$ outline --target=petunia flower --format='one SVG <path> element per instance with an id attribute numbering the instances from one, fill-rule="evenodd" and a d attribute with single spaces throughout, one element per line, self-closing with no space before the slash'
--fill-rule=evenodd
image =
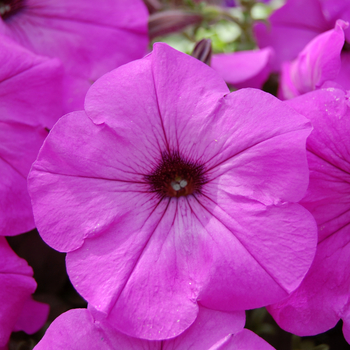
<path id="1" fill-rule="evenodd" d="M 335 326 L 341 317 L 344 322 L 344 335 L 350 344 L 350 268 L 350 160 L 350 113 L 348 97 L 342 90 L 331 88 L 318 90 L 288 101 L 288 105 L 303 113 L 312 121 L 314 129 L 307 141 L 308 159 L 310 170 L 310 183 L 306 195 L 301 202 L 314 216 L 318 225 L 319 242 L 315 259 L 309 271 L 300 286 L 286 299 L 268 308 L 279 325 L 284 329 L 300 336 L 313 335 L 324 332 Z"/>
<path id="2" fill-rule="evenodd" d="M 93 350 L 111 350 L 115 349 L 122 350 L 222 350 L 249 350 L 253 349 L 266 350 L 273 350 L 274 348 L 252 332 L 243 328 L 245 318 L 244 311 L 240 311 L 232 313 L 228 313 L 210 310 L 200 306 L 198 316 L 193 324 L 183 333 L 177 337 L 168 340 L 152 341 L 135 338 L 131 337 L 119 332 L 111 327 L 105 320 L 96 319 L 96 311 L 89 309 L 77 309 L 71 310 L 59 316 L 50 326 L 42 339 L 34 349 L 37 350 L 63 350 L 67 349 L 74 350 L 86 349 Z"/>
<path id="3" fill-rule="evenodd" d="M 306 45 L 314 38 L 322 33 L 332 29 L 339 18 L 345 21 L 350 21 L 350 0 L 287 0 L 284 6 L 275 11 L 270 17 L 268 24 L 260 22 L 255 24 L 254 31 L 258 44 L 260 48 L 272 47 L 276 54 L 273 59 L 272 66 L 273 71 L 279 71 L 283 62 L 294 60 Z M 350 32 L 348 29 L 345 33 L 346 40 L 350 43 Z"/>
<path id="4" fill-rule="evenodd" d="M 258 50 L 242 51 L 238 52 L 213 55 L 211 61 L 211 67 L 218 72 L 221 77 L 228 83 L 237 88 L 251 87 L 256 88 L 261 88 L 268 77 L 270 72 L 270 62 L 273 55 L 273 50 L 270 48 L 264 48 L 266 49 Z"/>
<path id="5" fill-rule="evenodd" d="M 36 158 L 39 150 L 49 130 L 62 114 L 62 66 L 58 60 L 35 55 L 17 44 L 5 36 L 0 35 L 0 166 L 1 171 L 0 188 L 0 235 L 15 235 L 31 230 L 35 227 L 30 200 L 27 190 L 27 183 L 26 179 L 32 163 Z"/>
<path id="6" fill-rule="evenodd" d="M 63 63 L 65 70 L 64 86 L 65 108 L 66 112 L 82 108 L 85 95 L 88 89 L 95 80 L 112 69 L 135 59 L 141 58 L 146 53 L 148 41 L 147 30 L 148 12 L 142 0 L 86 0 L 9 0 L 0 3 L 0 32 L 10 37 L 25 47 L 40 55 L 59 58 Z"/>
<path id="7" fill-rule="evenodd" d="M 33 277 L 33 272 L 24 259 L 19 258 L 12 250 L 4 237 L 0 237 L 0 329 L 0 348 L 5 347 L 12 331 L 18 331 L 22 330 L 30 334 L 34 333 L 42 327 L 47 318 L 49 309 L 48 305 L 34 301 L 30 295 L 36 290 L 36 283 Z"/>
<path id="8" fill-rule="evenodd" d="M 197 317 L 198 304 L 208 308 L 227 311 L 259 307 L 284 298 L 300 284 L 314 257 L 316 242 L 316 226 L 310 213 L 297 203 L 304 195 L 308 182 L 305 142 L 312 125 L 302 116 L 271 95 L 255 89 L 243 89 L 230 94 L 225 82 L 211 68 L 194 58 L 160 43 L 155 45 L 153 53 L 142 59 L 123 66 L 102 77 L 90 88 L 85 101 L 85 111 L 74 112 L 61 118 L 51 131 L 28 178 L 36 224 L 41 235 L 48 244 L 59 251 L 68 252 L 66 261 L 68 273 L 76 289 L 97 310 L 105 313 L 108 321 L 117 329 L 129 335 L 149 339 L 166 339 L 178 335 L 190 326 Z"/>
<path id="9" fill-rule="evenodd" d="M 337 80 L 341 83 L 345 89 L 350 88 L 350 79 L 344 73 L 346 63 L 341 61 L 342 51 L 345 42 L 344 35 L 344 29 L 348 28 L 348 23 L 338 19 L 334 29 L 323 33 L 310 41 L 293 62 L 286 62 L 282 65 L 282 69 L 278 97 L 282 99 L 289 99 L 324 86 L 338 86 Z"/>

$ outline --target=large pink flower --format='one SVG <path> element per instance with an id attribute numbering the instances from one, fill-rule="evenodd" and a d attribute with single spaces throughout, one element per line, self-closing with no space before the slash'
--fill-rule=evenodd
<path id="1" fill-rule="evenodd" d="M 62 114 L 62 68 L 58 60 L 35 55 L 17 44 L 5 36 L 0 35 L 0 162 L 1 175 L 0 182 L 0 235 L 16 235 L 30 230 L 35 227 L 30 200 L 27 190 L 27 183 L 26 179 L 32 164 L 49 130 Z"/>
<path id="2" fill-rule="evenodd" d="M 73 350 L 87 349 L 92 350 L 186 350 L 250 350 L 254 349 L 265 350 L 273 350 L 274 348 L 252 332 L 243 328 L 245 319 L 244 311 L 240 311 L 232 313 L 228 313 L 210 310 L 200 306 L 198 315 L 194 323 L 183 333 L 177 337 L 168 340 L 152 341 L 134 338 L 121 333 L 112 328 L 105 320 L 96 319 L 96 312 L 84 309 L 79 309 L 71 310 L 59 316 L 51 325 L 40 342 L 35 348 L 35 350 L 64 350 L 68 349 Z"/>
<path id="3" fill-rule="evenodd" d="M 0 329 L 0 348 L 5 347 L 12 331 L 17 331 L 22 330 L 28 333 L 34 333 L 42 327 L 47 318 L 49 309 L 48 305 L 36 302 L 31 298 L 31 294 L 36 290 L 36 283 L 33 277 L 33 272 L 24 259 L 19 258 L 11 249 L 4 237 L 0 237 Z"/>
<path id="4" fill-rule="evenodd" d="M 310 170 L 310 184 L 306 195 L 301 202 L 315 217 L 318 225 L 319 235 L 319 241 L 315 259 L 308 273 L 299 288 L 283 301 L 270 307 L 269 310 L 282 328 L 301 336 L 318 334 L 334 327 L 340 318 L 344 319 L 344 334 L 350 344 L 350 268 L 350 161 L 350 112 L 348 98 L 341 90 L 331 88 L 318 90 L 288 101 L 289 105 L 302 112 L 313 122 L 314 129 L 307 141 L 308 159 Z"/>
<path id="5" fill-rule="evenodd" d="M 178 335 L 192 324 L 198 312 L 198 303 L 208 308 L 224 310 L 239 310 L 261 306 L 284 298 L 299 285 L 314 257 L 316 241 L 316 226 L 310 213 L 296 202 L 302 198 L 308 185 L 308 173 L 305 144 L 312 127 L 306 119 L 274 97 L 259 90 L 247 89 L 230 94 L 225 83 L 212 69 L 196 59 L 176 51 L 164 44 L 156 44 L 152 54 L 141 60 L 123 66 L 99 79 L 88 92 L 85 103 L 85 111 L 75 112 L 61 118 L 51 132 L 29 176 L 29 184 L 37 227 L 44 240 L 55 249 L 67 252 L 67 269 L 74 286 L 96 309 L 105 313 L 113 326 L 129 335 L 151 339 L 164 339 Z"/>
<path id="6" fill-rule="evenodd" d="M 65 68 L 65 110 L 70 111 L 83 108 L 84 97 L 88 89 L 95 80 L 112 69 L 135 59 L 141 58 L 145 54 L 148 42 L 147 27 L 148 12 L 142 0 L 69 0 L 8 0 L 0 3 L 1 16 L 0 21 L 0 33 L 4 33 L 35 53 L 52 57 L 57 57 L 62 61 Z"/>

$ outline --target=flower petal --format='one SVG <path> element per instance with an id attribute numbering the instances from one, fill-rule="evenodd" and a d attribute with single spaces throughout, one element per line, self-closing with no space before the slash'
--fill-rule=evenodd
<path id="1" fill-rule="evenodd" d="M 0 286 L 0 298 L 1 302 L 0 309 L 0 346 L 5 346 L 7 343 L 11 333 L 13 331 L 17 321 L 21 314 L 23 307 L 30 296 L 35 291 L 36 285 L 36 281 L 32 278 L 33 272 L 24 259 L 19 258 L 12 250 L 4 237 L 0 237 Z"/>
<path id="2" fill-rule="evenodd" d="M 309 137 L 307 144 L 308 158 L 310 169 L 310 185 L 305 197 L 301 202 L 314 216 L 319 226 L 319 240 L 322 240 L 345 225 L 350 222 L 350 212 L 346 209 L 350 208 L 349 186 L 350 178 L 350 164 L 348 160 L 349 141 L 347 132 L 350 128 L 350 112 L 346 95 L 339 89 L 330 88 L 328 89 L 321 89 L 289 101 L 286 103 L 302 113 L 311 120 L 315 128 Z"/>
<path id="3" fill-rule="evenodd" d="M 265 350 L 275 350 L 271 345 L 257 335 L 248 329 L 244 329 L 236 334 L 227 337 L 226 342 L 219 346 L 210 350 L 250 350 L 254 349 Z"/>
<path id="4" fill-rule="evenodd" d="M 235 191 L 268 204 L 278 201 L 297 201 L 302 198 L 306 190 L 308 182 L 308 170 L 305 149 L 306 138 L 311 131 L 311 124 L 302 116 L 291 109 L 285 109 L 283 103 L 274 97 L 259 90 L 243 89 L 227 96 L 221 101 L 221 105 L 211 117 L 214 127 L 208 128 L 203 133 L 197 132 L 201 138 L 207 142 L 196 146 L 203 160 L 208 183 L 221 176 L 221 185 L 231 187 L 231 191 Z"/>
<path id="5" fill-rule="evenodd" d="M 261 50 L 249 51 L 241 51 L 228 54 L 221 54 L 213 55 L 211 61 L 211 67 L 218 72 L 225 81 L 237 88 L 251 87 L 256 88 L 262 88 L 263 83 L 266 81 L 270 72 L 270 61 L 273 55 L 273 48 L 268 47 Z"/>
<path id="6" fill-rule="evenodd" d="M 270 23 L 269 25 L 262 23 L 257 23 L 254 28 L 254 32 L 260 48 L 264 48 L 270 46 L 275 50 L 276 54 L 273 61 L 273 70 L 278 71 L 284 61 L 288 61 L 293 60 L 308 42 L 324 31 L 331 29 L 333 23 L 328 23 L 323 14 L 321 5 L 319 0 L 310 0 L 306 1 L 300 0 L 289 0 L 280 8 L 272 13 L 269 19 Z"/>
<path id="7" fill-rule="evenodd" d="M 265 206 L 261 203 L 227 193 L 220 194 L 216 202 L 208 198 L 198 197 L 202 211 L 201 215 L 197 214 L 198 218 L 205 216 L 213 218 L 205 225 L 205 231 L 201 236 L 205 234 L 213 239 L 206 247 L 208 254 L 213 256 L 209 274 L 199 300 L 202 305 L 213 309 L 226 310 L 249 309 L 263 306 L 273 302 L 272 299 L 282 299 L 298 287 L 309 268 L 314 257 L 316 244 L 316 225 L 311 215 L 298 204 L 285 204 Z"/>
<path id="8" fill-rule="evenodd" d="M 147 24 L 148 12 L 142 1 L 138 0 L 121 1 L 107 0 L 100 1 L 98 7 L 93 3 L 79 0 L 47 1 L 43 4 L 41 0 L 28 0 L 24 9 L 14 15 L 0 27 L 0 31 L 36 53 L 51 57 L 57 57 L 63 62 L 65 69 L 64 87 L 66 112 L 83 108 L 84 97 L 89 86 L 103 74 L 125 63 L 141 57 L 145 54 L 148 41 L 147 32 Z"/>
<path id="9" fill-rule="evenodd" d="M 318 246 L 315 259 L 308 273 L 299 288 L 287 298 L 281 302 L 268 307 L 268 310 L 272 315 L 276 321 L 283 329 L 300 336 L 306 336 L 315 335 L 326 331 L 334 327 L 342 316 L 344 307 L 349 301 L 349 296 L 350 274 L 348 267 L 350 262 L 350 247 L 349 228 L 344 228 L 321 242 Z"/>
<path id="10" fill-rule="evenodd" d="M 62 115 L 62 83 L 63 69 L 58 59 L 50 59 L 46 57 L 36 55 L 16 43 L 5 36 L 0 34 L 1 51 L 0 60 L 1 71 L 0 74 L 0 109 L 1 121 L 12 122 L 25 123 L 29 125 L 46 127 L 51 128 L 54 124 Z"/>
<path id="11" fill-rule="evenodd" d="M 93 350 L 115 350 L 116 348 L 122 350 L 160 350 L 159 344 L 149 342 L 145 340 L 127 337 L 128 336 L 114 330 L 107 324 L 102 325 L 94 320 L 88 309 L 72 309 L 58 316 L 50 326 L 41 340 L 36 346 L 34 350 L 67 350 L 65 349 L 76 350 L 86 349 Z"/>
<path id="12" fill-rule="evenodd" d="M 294 61 L 290 64 L 283 66 L 279 97 L 284 99 L 294 97 L 316 89 L 321 87 L 325 82 L 329 81 L 336 80 L 341 68 L 341 52 L 344 45 L 344 29 L 348 27 L 348 23 L 338 19 L 334 29 L 325 32 L 319 35 L 309 42 Z M 297 95 L 291 94 L 291 91 L 284 91 L 285 80 L 287 83 L 287 89 L 291 82 L 297 91 Z M 290 86 L 288 90 L 293 90 Z"/>

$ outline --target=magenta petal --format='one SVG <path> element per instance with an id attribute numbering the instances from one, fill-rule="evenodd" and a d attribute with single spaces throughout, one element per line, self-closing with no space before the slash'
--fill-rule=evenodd
<path id="1" fill-rule="evenodd" d="M 94 350 L 160 350 L 160 344 L 130 337 L 114 330 L 107 324 L 101 324 L 95 321 L 90 313 L 88 309 L 73 309 L 61 314 L 50 326 L 41 340 L 34 349 L 37 350 L 79 350 L 83 349 Z"/>
<path id="2" fill-rule="evenodd" d="M 123 136 L 135 144 L 135 153 L 138 145 L 153 144 L 152 150 L 158 150 L 158 155 L 162 149 L 175 149 L 180 145 L 185 144 L 188 149 L 185 150 L 186 156 L 193 141 L 189 144 L 190 138 L 184 142 L 185 136 L 200 132 L 199 128 L 207 129 L 212 121 L 208 117 L 219 99 L 225 94 L 229 93 L 227 86 L 217 73 L 209 67 L 196 59 L 187 55 L 181 55 L 176 51 L 165 44 L 157 43 L 154 47 L 154 51 L 142 61 L 137 61 L 122 67 L 106 75 L 97 81 L 88 92 L 85 104 L 87 115 L 97 123 L 105 122 L 113 126 L 123 125 Z M 123 89 L 119 89 L 119 79 L 123 79 Z M 134 79 L 130 80 L 126 77 L 133 75 Z M 196 103 L 192 103 L 195 98 Z"/>
<path id="3" fill-rule="evenodd" d="M 345 21 L 350 22 L 350 8 L 349 3 L 348 1 L 340 0 L 319 0 L 322 6 L 322 9 L 325 17 L 329 22 L 333 24 L 334 23 L 339 19 L 341 19 Z M 347 43 L 350 39 L 350 31 L 346 29 L 345 34 Z"/>
<path id="4" fill-rule="evenodd" d="M 274 350 L 274 348 L 264 340 L 257 335 L 251 331 L 247 329 L 243 329 L 243 330 L 233 335 L 228 336 L 225 342 L 212 349 L 215 350 L 254 350 L 258 349 L 261 350 Z"/>
<path id="5" fill-rule="evenodd" d="M 118 137 L 116 142 L 120 143 L 119 148 L 129 148 L 128 152 L 124 150 L 120 152 L 124 162 L 128 162 L 127 158 L 131 158 L 126 154 L 129 152 L 135 156 L 140 158 L 141 163 L 144 172 L 150 171 L 150 165 L 144 170 L 144 153 L 147 152 L 148 156 L 148 162 L 151 164 L 160 156 L 160 150 L 165 148 L 166 140 L 163 129 L 161 116 L 158 108 L 157 99 L 151 67 L 152 54 L 143 60 L 132 62 L 113 71 L 100 78 L 91 88 L 87 94 L 85 106 L 87 116 L 92 119 L 94 123 L 99 124 L 105 123 L 111 126 Z M 123 80 L 123 88 L 120 90 L 120 80 Z M 128 79 L 130 75 L 134 79 Z"/>
<path id="6" fill-rule="evenodd" d="M 23 307 L 22 312 L 18 319 L 14 328 L 14 331 L 23 331 L 28 334 L 32 334 L 36 332 L 43 326 L 47 319 L 49 312 L 49 305 L 36 301 L 31 298 L 28 298 Z"/>
<path id="7" fill-rule="evenodd" d="M 27 191 L 27 184 L 26 179 L 32 163 L 35 159 L 44 140 L 48 133 L 46 129 L 51 127 L 61 115 L 62 111 L 61 95 L 62 91 L 62 68 L 57 60 L 35 55 L 29 51 L 21 47 L 4 36 L 0 35 L 0 48 L 1 52 L 0 61 L 1 70 L 0 75 L 0 163 L 2 179 L 0 186 L 0 235 L 16 235 L 35 228 L 30 200 Z"/>
<path id="8" fill-rule="evenodd" d="M 244 312 L 226 313 L 207 309 L 200 307 L 198 317 L 193 325 L 178 337 L 169 340 L 155 341 L 151 341 L 130 337 L 115 330 L 103 319 L 94 319 L 94 316 L 98 316 L 93 309 L 79 309 L 71 310 L 61 315 L 52 323 L 42 339 L 34 350 L 44 349 L 49 350 L 53 349 L 58 350 L 64 349 L 77 350 L 83 349 L 100 350 L 171 350 L 181 350 L 185 349 L 202 350 L 211 350 L 213 345 L 229 334 L 240 332 L 244 325 L 245 316 Z"/>
<path id="9" fill-rule="evenodd" d="M 32 277 L 33 272 L 24 259 L 19 258 L 11 249 L 4 237 L 0 237 L 0 302 L 0 346 L 4 346 L 7 344 L 10 334 L 14 329 L 17 321 L 20 316 L 27 301 L 31 294 L 35 291 L 36 283 Z"/>
<path id="10" fill-rule="evenodd" d="M 117 139 L 114 132 L 107 125 L 95 126 L 84 112 L 75 112 L 60 119 L 49 136 L 28 178 L 28 184 L 32 199 L 38 229 L 45 241 L 57 250 L 68 251 L 78 248 L 86 237 L 98 235 L 120 220 L 135 207 L 141 207 L 141 202 L 148 209 L 140 208 L 148 216 L 155 201 L 149 201 L 149 197 L 144 193 L 147 189 L 143 183 L 142 168 L 149 165 L 145 164 L 145 157 L 140 155 L 139 160 L 136 153 L 133 158 L 128 157 L 126 150 L 131 143 L 123 138 Z M 43 187 L 51 188 L 53 182 L 57 185 L 56 191 L 42 190 Z M 65 189 L 70 187 L 76 189 L 74 197 Z M 63 145 L 61 139 L 63 135 L 66 141 Z M 125 202 L 130 203 L 130 207 L 124 207 Z M 120 163 L 116 164 L 115 159 L 119 157 Z M 47 208 L 50 208 L 50 215 L 47 215 Z M 95 167 L 97 157 L 99 166 Z M 56 219 L 52 223 L 52 214 Z M 126 189 L 132 186 L 131 192 Z M 75 216 L 68 215 L 73 211 Z M 79 138 L 75 138 L 77 134 L 81 134 Z M 85 220 L 88 213 L 89 220 Z M 64 160 L 69 153 L 69 158 Z"/>
<path id="11" fill-rule="evenodd" d="M 304 208 L 296 204 L 287 204 L 265 206 L 261 203 L 248 200 L 238 195 L 234 196 L 227 192 L 226 196 L 222 194 L 217 202 L 200 200 L 204 210 L 199 216 L 210 216 L 214 218 L 206 226 L 206 235 L 213 237 L 216 230 L 223 233 L 205 248 L 213 254 L 213 262 L 210 267 L 210 273 L 205 287 L 200 295 L 199 301 L 206 307 L 225 310 L 245 309 L 259 307 L 285 297 L 298 287 L 309 268 L 311 264 L 315 253 L 316 239 L 315 235 L 316 229 L 313 218 Z M 230 205 L 232 198 L 236 204 Z"/>
<path id="12" fill-rule="evenodd" d="M 287 298 L 281 302 L 268 307 L 268 309 L 276 321 L 283 329 L 300 336 L 308 336 L 318 334 L 326 331 L 334 327 L 341 317 L 344 307 L 348 302 L 349 296 L 350 273 L 348 267 L 350 263 L 350 245 L 349 230 L 346 228 L 341 230 L 319 243 L 315 259 L 311 268 L 299 288 Z"/>
<path id="13" fill-rule="evenodd" d="M 74 285 L 83 296 L 97 309 L 109 313 L 108 320 L 112 325 L 124 333 L 135 336 L 150 339 L 165 339 L 178 335 L 191 325 L 197 317 L 198 309 L 196 301 L 200 284 L 198 275 L 204 270 L 196 271 L 193 266 L 195 260 L 188 252 L 194 243 L 183 236 L 191 227 L 182 233 L 181 227 L 191 224 L 191 214 L 183 224 L 180 212 L 190 213 L 185 201 L 170 200 L 161 202 L 155 209 L 153 213 L 142 213 L 142 219 L 136 227 L 134 215 L 125 218 L 123 225 L 117 226 L 102 236 L 85 242 L 81 249 L 68 254 L 67 259 L 68 272 Z M 110 243 L 107 247 L 105 243 L 107 239 Z M 141 217 L 135 213 L 135 217 Z"/>
<path id="14" fill-rule="evenodd" d="M 298 114 L 292 109 L 284 109 L 283 103 L 274 97 L 258 90 L 244 89 L 227 96 L 222 100 L 221 105 L 212 115 L 212 122 L 217 127 L 204 129 L 199 135 L 208 140 L 210 147 L 199 150 L 204 154 L 207 167 L 208 180 L 215 179 L 222 176 L 221 184 L 230 188 L 229 192 L 233 193 L 238 192 L 250 198 L 258 200 L 266 204 L 274 203 L 278 200 L 285 201 L 298 201 L 303 197 L 307 187 L 308 179 L 308 170 L 305 149 L 306 138 L 311 131 L 311 125 L 302 115 Z M 230 134 L 223 131 L 230 130 Z"/>
<path id="15" fill-rule="evenodd" d="M 307 146 L 310 171 L 310 184 L 306 196 L 301 202 L 314 216 L 319 226 L 319 240 L 322 240 L 345 225 L 350 222 L 350 214 L 347 210 L 350 206 L 350 189 L 349 185 L 350 179 L 350 165 L 348 159 L 349 140 L 347 131 L 350 127 L 350 115 L 347 98 L 343 91 L 332 88 L 319 90 L 289 101 L 287 103 L 310 119 L 315 127 L 308 140 Z"/>
<path id="16" fill-rule="evenodd" d="M 318 225 L 319 242 L 315 259 L 304 280 L 296 291 L 283 301 L 269 307 L 270 312 L 282 328 L 301 336 L 318 334 L 334 327 L 341 317 L 348 318 L 350 274 L 348 267 L 350 262 L 350 230 L 350 184 L 349 140 L 348 133 L 350 126 L 350 114 L 348 104 L 348 98 L 341 89 L 328 88 L 318 90 L 288 101 L 288 104 L 301 111 L 313 122 L 314 129 L 307 141 L 308 158 L 310 169 L 310 184 L 306 195 L 301 202 L 314 216 Z M 345 320 L 345 334 L 348 326 Z"/>
<path id="17" fill-rule="evenodd" d="M 339 73 L 337 77 L 334 79 L 335 83 L 339 84 L 340 86 L 346 90 L 350 90 L 350 52 L 342 51 L 341 56 L 341 68 Z"/>
<path id="18" fill-rule="evenodd" d="M 159 43 L 154 45 L 154 50 L 152 54 L 152 68 L 155 84 L 156 95 L 159 107 L 159 112 L 162 117 L 164 132 L 168 140 L 166 140 L 168 149 L 179 149 L 184 155 L 190 158 L 202 156 L 203 152 L 203 145 L 207 142 L 202 142 L 201 146 L 197 140 L 201 139 L 192 137 L 213 127 L 212 114 L 217 106 L 218 100 L 229 93 L 227 86 L 222 78 L 212 69 L 198 60 L 188 55 L 181 55 L 175 50 L 164 44 Z"/>
<path id="19" fill-rule="evenodd" d="M 344 43 L 344 33 L 343 29 L 349 25 L 339 19 L 334 29 L 323 33 L 318 36 L 311 41 L 291 64 L 283 66 L 281 82 L 281 93 L 278 95 L 283 99 L 295 97 L 300 94 L 303 94 L 321 87 L 326 81 L 335 80 L 341 68 L 341 61 L 340 56 Z M 290 83 L 291 83 L 298 92 L 294 96 Z M 283 85 L 287 85 L 286 89 Z M 283 91 L 287 89 L 290 91 Z"/>
<path id="20" fill-rule="evenodd" d="M 0 62 L 1 69 L 0 74 L 0 120 L 6 122 L 16 122 L 25 123 L 32 126 L 36 126 L 40 125 L 50 129 L 54 124 L 62 115 L 62 80 L 63 70 L 59 60 L 36 55 L 17 44 L 5 36 L 0 34 L 1 51 Z"/>
<path id="21" fill-rule="evenodd" d="M 211 67 L 218 72 L 221 77 L 228 83 L 237 88 L 251 87 L 256 88 L 261 88 L 263 84 L 266 80 L 270 72 L 270 61 L 274 51 L 268 47 L 264 49 L 255 51 L 243 51 L 227 54 L 221 54 L 213 55 L 211 61 Z"/>
<path id="22" fill-rule="evenodd" d="M 343 316 L 343 333 L 344 337 L 349 344 L 350 344 L 350 313 L 349 308 L 346 312 L 345 316 Z"/>
<path id="23" fill-rule="evenodd" d="M 245 318 L 245 314 L 243 311 L 230 313 L 207 309 L 200 306 L 198 316 L 195 322 L 183 333 L 177 337 L 164 342 L 163 350 L 178 350 L 185 349 L 202 350 L 206 349 L 210 350 L 215 348 L 214 344 L 221 341 L 229 334 L 240 333 L 244 326 Z"/>
<path id="24" fill-rule="evenodd" d="M 309 41 L 324 31 L 329 30 L 334 24 L 328 22 L 324 17 L 319 0 L 288 0 L 284 6 L 274 12 L 269 19 L 271 25 L 266 25 L 262 23 L 257 23 L 254 28 L 255 35 L 257 39 L 260 48 L 264 48 L 269 46 L 273 48 L 276 54 L 273 61 L 273 70 L 278 72 L 283 62 L 293 60 Z"/>
<path id="25" fill-rule="evenodd" d="M 0 27 L 0 31 L 14 39 L 22 45 L 39 54 L 60 59 L 65 67 L 64 91 L 65 95 L 65 111 L 67 112 L 77 109 L 82 109 L 85 94 L 91 84 L 103 74 L 119 66 L 135 59 L 141 58 L 146 52 L 146 47 L 148 43 L 147 30 L 148 12 L 143 2 L 139 0 L 120 1 L 108 0 L 101 0 L 97 6 L 90 1 L 74 0 L 52 1 L 28 0 L 25 4 L 25 8 L 12 16 Z"/>

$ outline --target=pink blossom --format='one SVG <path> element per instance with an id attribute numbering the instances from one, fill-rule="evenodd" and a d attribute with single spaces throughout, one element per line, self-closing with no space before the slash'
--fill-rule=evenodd
<path id="1" fill-rule="evenodd" d="M 313 123 L 314 129 L 307 141 L 308 159 L 310 170 L 310 184 L 306 195 L 301 202 L 314 216 L 318 225 L 319 239 L 316 257 L 308 273 L 299 288 L 283 301 L 269 307 L 269 310 L 279 325 L 288 331 L 301 336 L 318 334 L 334 327 L 340 318 L 344 318 L 344 334 L 349 342 L 350 309 L 349 311 L 350 287 L 350 148 L 349 132 L 350 128 L 350 114 L 348 98 L 341 90 L 331 88 L 318 90 L 288 101 L 288 105 L 305 114 Z"/>
<path id="2" fill-rule="evenodd" d="M 34 333 L 42 327 L 47 318 L 49 309 L 48 305 L 36 302 L 31 298 L 31 294 L 36 290 L 36 283 L 33 277 L 33 272 L 24 259 L 19 258 L 11 249 L 4 237 L 0 237 L 0 330 L 0 348 L 5 347 L 12 331 L 17 331 L 22 330 L 30 334 Z"/>
<path id="3" fill-rule="evenodd" d="M 182 334 L 172 339 L 157 341 L 152 341 L 134 338 L 119 332 L 111 327 L 105 320 L 100 320 L 95 318 L 96 312 L 90 312 L 91 309 L 79 309 L 71 310 L 59 316 L 51 325 L 40 342 L 35 348 L 35 350 L 49 350 L 53 349 L 58 350 L 78 350 L 82 349 L 97 350 L 111 350 L 115 349 L 122 350 L 222 350 L 249 350 L 253 349 L 266 350 L 271 350 L 275 349 L 252 332 L 243 328 L 245 319 L 244 311 L 240 311 L 232 313 L 228 313 L 216 311 L 200 307 L 198 315 L 194 323 Z"/>
<path id="4" fill-rule="evenodd" d="M 97 1 L 89 0 L 12 0 L 4 4 L 0 3 L 3 18 L 0 22 L 0 32 L 9 36 L 25 47 L 38 54 L 53 57 L 57 57 L 62 61 L 65 68 L 65 112 L 83 108 L 84 97 L 88 89 L 95 80 L 112 69 L 135 59 L 141 58 L 145 54 L 148 42 L 147 31 L 148 12 L 142 0 L 101 0 Z"/>
<path id="5" fill-rule="evenodd" d="M 260 48 L 268 47 L 272 47 L 276 54 L 273 61 L 273 70 L 278 71 L 284 61 L 292 61 L 307 44 L 318 35 L 333 28 L 337 19 L 342 19 L 346 21 L 350 21 L 350 0 L 287 0 L 286 4 L 272 14 L 269 19 L 270 24 L 261 23 L 257 23 L 254 28 L 255 35 Z M 350 31 L 345 32 L 346 41 L 350 41 Z"/>
<path id="6" fill-rule="evenodd" d="M 270 48 L 266 48 L 261 50 L 242 51 L 228 54 L 221 54 L 213 55 L 211 61 L 211 67 L 218 72 L 221 77 L 228 83 L 237 88 L 251 87 L 256 88 L 262 88 L 262 86 L 269 76 L 270 70 L 270 61 L 274 51 Z"/>
<path id="7" fill-rule="evenodd" d="M 62 114 L 62 68 L 58 60 L 36 55 L 18 45 L 5 36 L 0 35 L 0 131 L 0 166 L 1 170 L 0 191 L 0 235 L 16 235 L 30 230 L 35 227 L 30 200 L 27 190 L 27 184 L 26 179 L 32 163 L 36 158 L 39 150 L 49 130 Z"/>
<path id="8" fill-rule="evenodd" d="M 37 227 L 44 240 L 55 249 L 67 252 L 67 270 L 74 286 L 91 305 L 103 313 L 114 327 L 128 335 L 150 339 L 164 339 L 176 336 L 189 327 L 197 316 L 199 304 L 208 308 L 229 311 L 258 307 L 284 298 L 300 284 L 314 257 L 316 242 L 316 225 L 310 213 L 297 203 L 304 195 L 308 184 L 308 172 L 305 143 L 311 129 L 310 123 L 302 116 L 271 95 L 255 89 L 243 89 L 230 94 L 224 81 L 207 65 L 164 44 L 154 45 L 154 51 L 143 59 L 123 66 L 102 77 L 90 88 L 85 101 L 85 111 L 74 112 L 61 118 L 50 133 L 28 178 Z"/>
<path id="9" fill-rule="evenodd" d="M 350 88 L 350 80 L 348 76 L 343 76 L 341 55 L 344 44 L 344 29 L 348 28 L 348 23 L 338 20 L 334 29 L 321 34 L 308 43 L 298 56 L 293 62 L 285 62 L 282 66 L 281 78 L 278 97 L 282 99 L 289 99 L 321 87 L 327 84 L 327 86 L 337 85 L 339 75 L 344 88 Z"/>

